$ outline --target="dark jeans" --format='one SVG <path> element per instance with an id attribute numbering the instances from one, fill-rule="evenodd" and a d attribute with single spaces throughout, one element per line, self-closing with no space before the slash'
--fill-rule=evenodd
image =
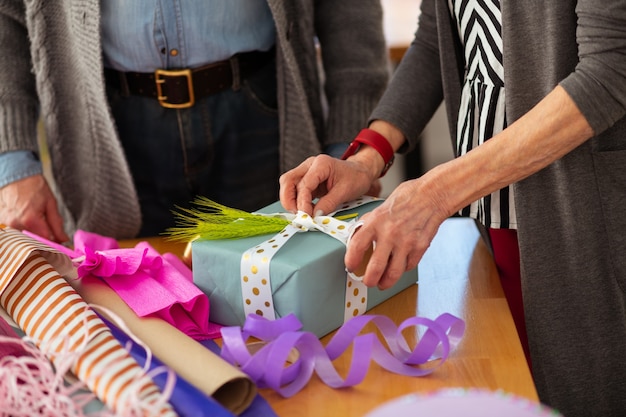
<path id="1" fill-rule="evenodd" d="M 249 211 L 253 211 L 278 200 L 279 156 L 279 137 L 276 90 L 276 68 L 273 60 L 245 80 L 237 91 L 230 89 L 199 100 L 193 107 L 186 109 L 167 109 L 160 106 L 156 99 L 135 96 L 123 97 L 112 87 L 106 87 L 112 111 L 139 196 L 143 219 L 140 236 L 155 236 L 176 224 L 172 211 L 178 207 L 189 207 L 192 200 L 199 196 L 204 196 L 224 205 Z"/>

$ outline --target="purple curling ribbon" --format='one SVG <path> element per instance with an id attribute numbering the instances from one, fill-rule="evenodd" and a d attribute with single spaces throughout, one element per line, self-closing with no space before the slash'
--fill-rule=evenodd
<path id="1" fill-rule="evenodd" d="M 353 318 L 340 327 L 325 347 L 313 333 L 301 331 L 302 325 L 294 314 L 275 320 L 270 320 L 255 314 L 249 314 L 243 327 L 235 326 L 222 328 L 222 358 L 241 369 L 252 378 L 259 387 L 272 389 L 284 397 L 290 397 L 298 392 L 307 384 L 314 372 L 330 387 L 337 388 L 358 385 L 364 378 L 372 360 L 388 371 L 398 374 L 417 377 L 428 375 L 441 366 L 461 339 L 465 329 L 465 321 L 445 312 L 434 320 L 421 317 L 411 317 L 398 326 L 388 317 L 380 315 L 361 315 Z M 352 360 L 345 379 L 336 370 L 332 362 L 347 350 L 352 345 Z M 426 330 L 413 349 L 409 347 L 402 333 L 406 328 L 424 326 Z M 375 333 L 360 334 L 364 327 L 371 322 L 377 327 L 388 348 L 384 346 Z M 258 339 L 262 347 L 253 354 L 247 344 L 249 338 Z M 417 366 L 439 358 L 438 364 L 426 368 Z M 296 358 L 291 357 L 297 352 Z"/>

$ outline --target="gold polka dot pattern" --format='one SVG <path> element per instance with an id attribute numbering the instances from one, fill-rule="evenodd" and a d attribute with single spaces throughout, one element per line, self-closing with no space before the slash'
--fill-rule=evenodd
<path id="1" fill-rule="evenodd" d="M 297 233 L 312 231 L 320 231 L 346 244 L 354 225 L 354 221 L 345 221 L 332 217 L 336 212 L 326 216 L 318 216 L 314 218 L 303 212 L 298 212 L 297 214 L 283 213 L 265 214 L 269 216 L 278 216 L 286 218 L 292 222 L 287 227 L 270 239 L 244 252 L 240 262 L 242 294 L 245 315 L 254 313 L 272 320 L 276 318 L 272 294 L 270 271 L 271 259 L 290 238 Z M 344 317 L 344 321 L 354 316 L 362 314 L 367 310 L 367 288 L 363 283 L 346 276 L 346 285 Z M 352 209 L 375 200 L 371 197 L 363 197 L 341 206 L 340 210 Z"/>

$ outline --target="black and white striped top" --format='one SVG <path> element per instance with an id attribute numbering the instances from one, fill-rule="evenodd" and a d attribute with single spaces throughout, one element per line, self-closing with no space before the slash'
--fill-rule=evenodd
<path id="1" fill-rule="evenodd" d="M 460 110 L 457 128 L 457 156 L 463 155 L 501 131 L 506 127 L 504 73 L 502 53 L 500 0 L 449 0 L 450 8 L 457 25 L 458 32 L 464 48 L 465 66 L 465 80 L 462 92 Z M 513 193 L 511 188 L 507 187 L 480 199 L 461 211 L 462 215 L 478 219 L 487 227 L 496 228 L 516 228 L 516 219 Z"/>

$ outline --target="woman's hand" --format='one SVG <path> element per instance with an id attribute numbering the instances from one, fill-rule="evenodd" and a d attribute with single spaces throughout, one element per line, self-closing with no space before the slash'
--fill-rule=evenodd
<path id="1" fill-rule="evenodd" d="M 60 243 L 68 242 L 69 238 L 63 228 L 63 220 L 58 210 L 56 200 L 43 175 L 34 175 L 12 183 L 0 188 L 0 222 L 19 230 L 25 229 L 42 237 Z"/>
<path id="2" fill-rule="evenodd" d="M 319 155 L 315 157 L 310 157 L 297 167 L 284 174 L 280 178 L 280 201 L 285 209 L 292 212 L 300 210 L 312 215 L 321 214 L 327 214 L 343 203 L 361 196 L 371 189 L 378 178 L 377 174 L 364 163 L 357 159 L 341 160 L 325 155 Z M 313 199 L 319 198 L 318 202 L 313 206 Z"/>
<path id="3" fill-rule="evenodd" d="M 280 200 L 284 208 L 292 212 L 300 210 L 312 215 L 321 213 L 326 214 L 335 210 L 340 204 L 364 195 L 378 196 L 381 190 L 380 176 L 383 171 L 386 162 L 377 150 L 367 145 L 362 145 L 357 152 L 344 161 L 324 155 L 309 158 L 297 167 L 282 175 L 280 179 Z M 397 150 L 405 140 L 403 133 L 392 125 L 382 120 L 373 121 L 368 128 L 383 136 L 389 143 L 393 151 Z M 314 198 L 320 199 L 313 207 Z"/>
<path id="4" fill-rule="evenodd" d="M 394 285 L 403 273 L 416 267 L 435 235 L 440 225 L 450 214 L 433 187 L 428 186 L 421 178 L 402 183 L 395 189 L 385 202 L 361 219 L 363 224 L 351 238 L 346 251 L 345 260 L 346 267 L 350 271 L 360 270 L 361 264 L 368 262 L 363 279 L 364 284 L 369 287 L 376 286 L 381 289 L 389 288 Z M 370 259 L 364 259 L 364 255 L 374 242 L 375 246 Z"/>

